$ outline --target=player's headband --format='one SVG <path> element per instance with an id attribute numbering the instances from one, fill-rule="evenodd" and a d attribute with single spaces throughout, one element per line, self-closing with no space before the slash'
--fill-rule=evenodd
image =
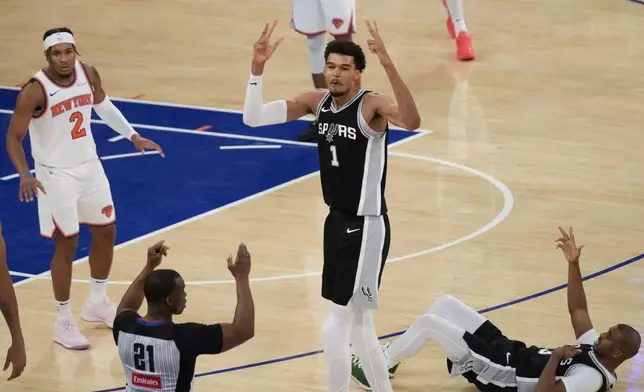
<path id="1" fill-rule="evenodd" d="M 75 45 L 75 41 L 73 35 L 69 33 L 65 32 L 58 32 L 60 33 L 55 33 L 47 37 L 44 41 L 44 51 L 48 50 L 51 46 L 62 43 L 70 43 Z"/>

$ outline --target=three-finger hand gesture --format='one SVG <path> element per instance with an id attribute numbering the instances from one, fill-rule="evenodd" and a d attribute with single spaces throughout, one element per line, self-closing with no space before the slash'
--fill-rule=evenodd
<path id="1" fill-rule="evenodd" d="M 382 65 L 386 65 L 391 63 L 392 61 L 388 54 L 379 32 L 378 27 L 376 22 L 367 20 L 366 23 L 369 32 L 372 38 L 367 40 L 367 44 L 370 52 L 377 55 L 379 60 Z"/>
<path id="2" fill-rule="evenodd" d="M 562 237 L 556 240 L 556 248 L 562 249 L 564 255 L 569 262 L 574 263 L 579 261 L 581 250 L 585 245 L 576 245 L 575 239 L 572 227 L 570 227 L 568 233 L 561 227 L 559 227 Z"/>
<path id="3" fill-rule="evenodd" d="M 253 63 L 259 65 L 263 65 L 272 55 L 276 49 L 283 40 L 283 36 L 279 38 L 273 42 L 271 42 L 271 36 L 276 26 L 277 22 L 276 20 L 270 24 L 266 22 L 264 29 L 259 38 L 254 44 Z"/>

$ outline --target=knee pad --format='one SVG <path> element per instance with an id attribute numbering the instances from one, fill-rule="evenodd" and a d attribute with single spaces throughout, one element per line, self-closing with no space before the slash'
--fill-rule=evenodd
<path id="1" fill-rule="evenodd" d="M 317 34 L 319 35 L 307 36 L 311 74 L 320 74 L 323 72 L 325 64 L 324 54 L 325 48 L 325 34 Z"/>

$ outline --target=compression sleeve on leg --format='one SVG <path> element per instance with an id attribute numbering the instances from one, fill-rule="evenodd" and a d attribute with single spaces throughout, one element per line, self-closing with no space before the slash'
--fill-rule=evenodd
<path id="1" fill-rule="evenodd" d="M 325 64 L 324 54 L 325 52 L 325 34 L 317 34 L 319 35 L 307 36 L 307 40 L 309 52 L 310 69 L 312 74 L 322 74 L 324 70 Z"/>
<path id="2" fill-rule="evenodd" d="M 264 104 L 262 96 L 262 76 L 250 75 L 246 91 L 243 113 L 243 123 L 248 126 L 252 127 L 256 127 L 276 124 L 285 123 L 287 118 L 287 104 L 285 100 L 274 101 Z"/>
<path id="3" fill-rule="evenodd" d="M 443 295 L 434 302 L 426 313 L 427 314 L 435 314 L 439 316 L 460 328 L 474 334 L 477 329 L 486 322 L 486 318 L 476 311 L 458 299 L 450 295 Z"/>

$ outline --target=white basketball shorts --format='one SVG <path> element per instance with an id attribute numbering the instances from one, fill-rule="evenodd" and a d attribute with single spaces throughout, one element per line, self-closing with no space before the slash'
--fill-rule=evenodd
<path id="1" fill-rule="evenodd" d="M 116 218 L 116 212 L 114 207 L 109 183 L 100 160 L 97 158 L 75 167 L 67 168 L 54 168 L 35 164 L 36 177 L 44 187 L 46 194 L 39 191 L 37 200 L 41 235 L 48 238 L 52 238 L 56 228 L 67 238 L 78 234 L 80 224 L 85 224 L 91 226 L 105 226 L 114 222 Z"/>
<path id="2" fill-rule="evenodd" d="M 334 36 L 341 36 L 355 33 L 355 0 L 293 0 L 293 9 L 291 23 L 291 27 L 296 31 L 305 35 L 315 35 L 322 34 L 327 32 Z"/>

